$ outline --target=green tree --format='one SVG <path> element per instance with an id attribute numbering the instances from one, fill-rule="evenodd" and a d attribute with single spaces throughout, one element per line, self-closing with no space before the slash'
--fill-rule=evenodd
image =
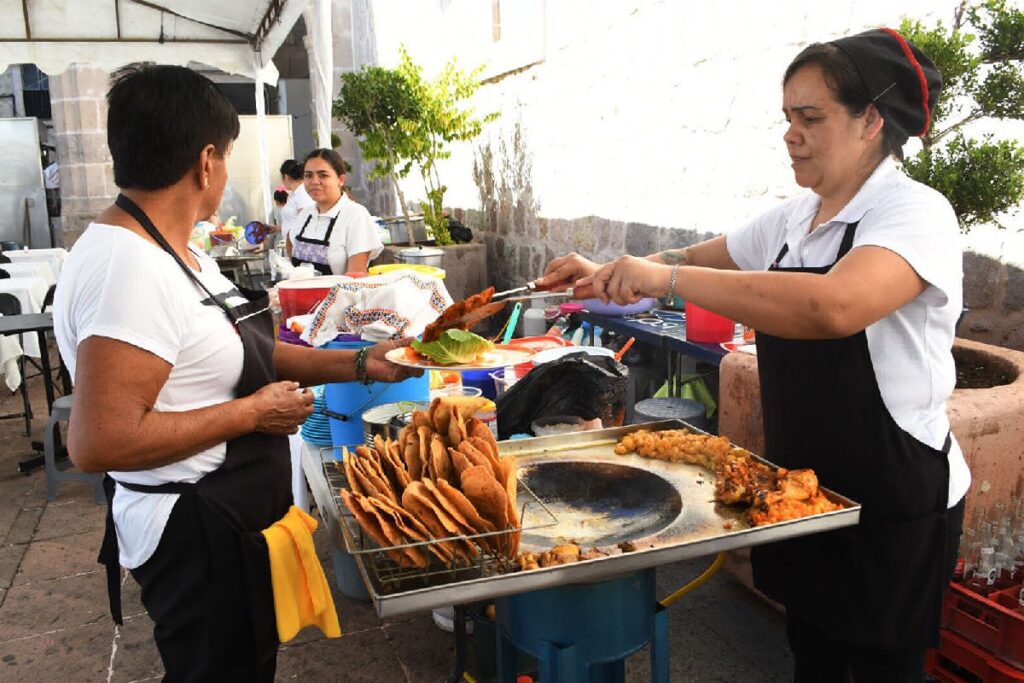
<path id="1" fill-rule="evenodd" d="M 344 74 L 339 98 L 334 101 L 332 111 L 359 139 L 364 159 L 378 162 L 370 174 L 371 178 L 389 178 L 397 194 L 406 223 L 410 245 L 415 243 L 407 204 L 399 182 L 410 172 L 418 148 L 416 122 L 422 114 L 420 100 L 407 79 L 396 70 L 373 66 L 365 66 L 358 71 Z"/>
<path id="2" fill-rule="evenodd" d="M 1008 6 L 1006 0 L 988 0 L 972 3 L 965 0 L 956 7 L 952 28 L 946 29 L 940 21 L 930 29 L 917 20 L 904 18 L 900 31 L 930 57 L 943 75 L 944 86 L 933 112 L 931 130 L 922 138 L 923 150 L 904 162 L 909 176 L 943 193 L 952 204 L 964 233 L 979 224 L 993 222 L 998 225 L 998 215 L 1016 208 L 1024 198 L 1024 149 L 1016 141 L 998 140 L 988 135 L 975 140 L 963 134 L 963 126 L 983 118 L 1024 120 L 1024 11 Z"/>
<path id="3" fill-rule="evenodd" d="M 459 69 L 455 58 L 448 62 L 434 80 L 424 79 L 421 67 L 416 65 L 403 46 L 398 71 L 406 80 L 418 101 L 420 112 L 418 118 L 410 124 L 411 154 L 420 170 L 427 199 L 423 206 L 424 221 L 431 229 L 438 244 L 451 244 L 446 218 L 443 214 L 444 198 L 447 189 L 438 172 L 438 162 L 451 156 L 450 143 L 471 140 L 478 136 L 485 124 L 497 118 L 496 112 L 478 117 L 468 102 L 480 85 L 479 79 L 483 65 L 467 73 Z"/>

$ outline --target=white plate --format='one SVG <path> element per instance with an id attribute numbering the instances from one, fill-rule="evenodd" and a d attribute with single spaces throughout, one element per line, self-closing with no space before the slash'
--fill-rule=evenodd
<path id="1" fill-rule="evenodd" d="M 583 352 L 589 355 L 609 357 L 615 357 L 615 352 L 609 349 L 603 347 L 581 346 L 570 346 L 547 349 L 542 351 L 533 356 L 532 361 L 536 366 L 556 360 L 570 354 Z"/>
<path id="2" fill-rule="evenodd" d="M 512 365 L 516 365 L 530 361 L 534 355 L 520 347 L 497 345 L 492 350 L 485 353 L 478 361 L 468 364 L 444 365 L 438 364 L 426 357 L 419 356 L 414 359 L 407 353 L 405 348 L 397 348 L 387 352 L 384 357 L 394 364 L 428 370 L 445 370 L 452 371 L 493 369 Z"/>

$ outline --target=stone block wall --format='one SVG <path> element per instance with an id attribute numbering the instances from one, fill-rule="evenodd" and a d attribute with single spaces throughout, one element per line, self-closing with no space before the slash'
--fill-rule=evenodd
<path id="1" fill-rule="evenodd" d="M 1011 264 L 968 251 L 964 255 L 964 306 L 970 309 L 959 329 L 959 336 L 994 345 L 1020 350 L 1024 350 L 1024 270 Z"/>
<path id="2" fill-rule="evenodd" d="M 65 247 L 70 248 L 97 214 L 112 202 L 118 191 L 113 181 L 111 160 L 106 142 L 107 105 L 105 100 L 109 75 L 103 70 L 92 65 L 74 64 L 61 74 L 50 78 L 51 103 L 57 159 L 60 166 L 63 238 Z"/>

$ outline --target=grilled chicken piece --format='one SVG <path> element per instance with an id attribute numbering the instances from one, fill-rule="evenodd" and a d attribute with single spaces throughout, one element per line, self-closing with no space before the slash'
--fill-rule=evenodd
<path id="1" fill-rule="evenodd" d="M 724 460 L 716 470 L 716 486 L 715 491 L 716 499 L 723 503 L 730 504 L 742 503 L 751 504 L 755 502 L 759 492 L 767 493 L 773 489 L 775 482 L 775 475 L 768 466 L 748 458 L 735 458 Z"/>
<path id="2" fill-rule="evenodd" d="M 455 325 L 462 329 L 468 329 L 455 323 L 473 311 L 489 304 L 495 289 L 491 287 L 464 300 L 452 304 L 434 321 L 425 327 L 422 339 L 424 343 L 435 341 L 444 331 L 451 328 Z"/>

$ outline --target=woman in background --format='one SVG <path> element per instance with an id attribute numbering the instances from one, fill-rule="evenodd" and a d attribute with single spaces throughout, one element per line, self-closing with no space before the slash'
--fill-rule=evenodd
<path id="1" fill-rule="evenodd" d="M 290 235 L 292 244 L 292 265 L 311 264 L 322 274 L 365 273 L 369 264 L 383 249 L 377 227 L 366 208 L 350 199 L 344 191 L 346 164 L 340 155 L 333 150 L 320 148 L 313 151 L 305 158 L 304 183 L 306 190 L 315 203 L 300 214 L 296 230 Z"/>
<path id="2" fill-rule="evenodd" d="M 309 196 L 305 189 L 303 182 L 303 164 L 295 159 L 289 159 L 282 163 L 280 170 L 282 183 L 289 194 L 286 198 L 284 205 L 281 209 L 281 219 L 280 230 L 282 238 L 285 242 L 288 255 L 291 255 L 292 246 L 290 235 L 297 226 L 298 217 L 302 211 L 314 205 L 314 201 Z"/>

